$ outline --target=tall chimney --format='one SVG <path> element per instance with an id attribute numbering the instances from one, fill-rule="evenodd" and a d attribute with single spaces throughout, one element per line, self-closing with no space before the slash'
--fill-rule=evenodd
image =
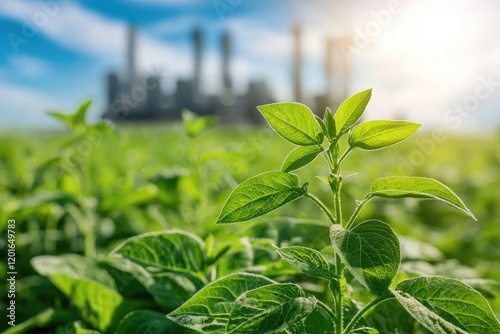
<path id="1" fill-rule="evenodd" d="M 127 66 L 127 83 L 131 89 L 134 85 L 136 80 L 136 41 L 136 27 L 131 23 L 128 28 L 127 41 Z"/>
<path id="2" fill-rule="evenodd" d="M 296 24 L 294 28 L 293 35 L 294 33 L 294 54 L 293 71 L 294 93 L 294 98 L 296 102 L 301 102 L 302 100 L 301 72 L 302 63 L 301 42 L 302 29 L 301 29 L 300 25 Z"/>
<path id="3" fill-rule="evenodd" d="M 350 95 L 351 74 L 351 68 L 349 59 L 345 56 L 344 55 L 343 64 L 343 85 L 344 90 L 343 92 L 344 96 L 344 100 L 348 98 Z M 349 41 L 353 39 L 348 39 L 351 37 L 349 36 L 345 40 Z"/>
<path id="4" fill-rule="evenodd" d="M 107 77 L 108 87 L 108 106 L 111 106 L 119 97 L 119 85 L 118 76 L 114 73 L 109 73 Z"/>
<path id="5" fill-rule="evenodd" d="M 333 51 L 334 41 L 332 38 L 328 38 L 326 42 L 325 63 L 326 88 L 326 92 L 325 94 L 326 102 L 325 100 L 327 106 L 332 107 L 332 103 L 333 101 L 332 97 L 333 87 Z"/>
<path id="6" fill-rule="evenodd" d="M 202 58 L 202 32 L 200 27 L 196 27 L 193 33 L 194 51 L 194 70 L 193 87 L 194 99 L 198 98 L 200 95 L 200 89 Z"/>
<path id="7" fill-rule="evenodd" d="M 229 34 L 226 30 L 223 34 L 222 39 L 222 69 L 223 83 L 224 87 L 222 88 L 232 88 L 232 83 L 230 75 L 230 50 L 231 52 L 230 36 Z"/>

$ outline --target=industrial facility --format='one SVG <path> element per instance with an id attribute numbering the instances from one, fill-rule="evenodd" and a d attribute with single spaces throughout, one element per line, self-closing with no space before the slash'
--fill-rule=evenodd
<path id="1" fill-rule="evenodd" d="M 187 80 L 178 79 L 173 92 L 165 94 L 162 90 L 160 78 L 156 76 L 143 77 L 136 72 L 136 60 L 137 32 L 135 26 L 129 25 L 127 35 L 126 72 L 124 76 L 120 77 L 115 73 L 110 73 L 107 77 L 108 90 L 107 95 L 107 107 L 101 118 L 117 122 L 172 120 L 180 119 L 182 110 L 188 109 L 200 115 L 214 114 L 218 115 L 223 123 L 261 123 L 263 119 L 255 106 L 275 102 L 271 92 L 265 81 L 250 81 L 244 94 L 238 95 L 233 88 L 233 82 L 230 69 L 231 61 L 231 36 L 227 31 L 222 34 L 220 46 L 221 50 L 221 86 L 218 95 L 210 95 L 204 94 L 201 88 L 201 77 L 203 62 L 203 31 L 198 27 L 192 32 L 194 76 Z M 298 102 L 304 102 L 315 107 L 314 109 L 321 116 L 327 106 L 335 110 L 341 100 L 348 96 L 349 76 L 350 76 L 348 63 L 341 54 L 336 55 L 341 65 L 336 73 L 341 75 L 334 76 L 333 60 L 335 56 L 334 51 L 335 40 L 327 39 L 326 46 L 324 70 L 326 85 L 324 93 L 311 98 L 304 95 L 302 84 L 302 28 L 296 24 L 293 32 L 294 40 L 293 63 L 293 82 L 294 100 Z M 337 94 L 333 94 L 334 88 L 334 79 L 340 78 L 342 89 L 337 89 Z"/>

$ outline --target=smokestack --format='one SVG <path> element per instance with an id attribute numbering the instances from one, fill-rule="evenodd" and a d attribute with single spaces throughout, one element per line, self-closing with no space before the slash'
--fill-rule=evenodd
<path id="1" fill-rule="evenodd" d="M 296 102 L 302 102 L 301 70 L 302 64 L 301 41 L 302 30 L 300 25 L 296 24 L 294 28 L 293 35 L 294 33 L 294 62 L 293 66 L 294 96 Z"/>
<path id="2" fill-rule="evenodd" d="M 127 41 L 127 74 L 128 78 L 127 79 L 129 87 L 132 88 L 136 80 L 136 67 L 135 69 L 136 63 L 136 28 L 134 25 L 130 24 L 128 28 Z"/>
<path id="3" fill-rule="evenodd" d="M 349 59 L 345 56 L 344 55 L 343 64 L 344 64 L 343 69 L 343 76 L 344 96 L 344 100 L 348 98 L 350 95 L 350 90 L 349 92 L 351 80 L 351 68 Z M 346 39 L 347 42 L 353 40 L 348 38 L 350 38 L 350 36 L 349 35 Z"/>
<path id="4" fill-rule="evenodd" d="M 193 84 L 194 96 L 196 100 L 200 95 L 201 68 L 202 64 L 201 65 L 202 59 L 202 33 L 201 28 L 197 27 L 193 32 L 194 52 L 194 73 Z"/>
<path id="5" fill-rule="evenodd" d="M 111 106 L 119 97 L 119 85 L 118 76 L 114 73 L 110 73 L 107 78 L 108 86 L 108 105 Z"/>
<path id="6" fill-rule="evenodd" d="M 226 30 L 223 34 L 222 39 L 222 69 L 223 83 L 224 87 L 222 88 L 232 88 L 232 83 L 230 75 L 230 50 L 231 52 L 230 36 L 229 34 Z"/>
<path id="7" fill-rule="evenodd" d="M 325 64 L 326 86 L 325 101 L 327 106 L 332 107 L 331 104 L 333 102 L 332 98 L 333 86 L 333 51 L 334 41 L 332 38 L 328 38 L 326 42 Z"/>

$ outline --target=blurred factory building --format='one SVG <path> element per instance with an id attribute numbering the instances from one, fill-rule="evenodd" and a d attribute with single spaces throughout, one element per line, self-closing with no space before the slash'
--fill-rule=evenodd
<path id="1" fill-rule="evenodd" d="M 187 80 L 178 79 L 173 92 L 169 94 L 162 91 L 160 78 L 155 76 L 142 77 L 137 73 L 136 64 L 137 40 L 137 29 L 131 24 L 127 30 L 126 73 L 121 78 L 115 73 L 110 73 L 107 77 L 107 107 L 101 118 L 117 122 L 138 121 L 179 120 L 183 109 L 188 109 L 200 115 L 217 114 L 223 123 L 262 123 L 264 120 L 255 106 L 275 102 L 266 81 L 249 81 L 245 94 L 239 95 L 233 89 L 233 81 L 231 73 L 231 35 L 226 31 L 222 34 L 220 43 L 221 57 L 221 86 L 218 95 L 206 95 L 201 88 L 203 60 L 203 32 L 199 27 L 195 28 L 192 35 L 193 49 L 193 62 L 194 74 L 192 78 Z M 335 72 L 333 66 L 335 40 L 329 38 L 326 43 L 325 62 L 324 70 L 326 82 L 325 93 L 311 98 L 305 98 L 302 86 L 302 26 L 296 25 L 293 31 L 294 40 L 293 63 L 293 88 L 295 101 L 309 104 L 313 103 L 314 109 L 321 117 L 327 105 L 334 111 L 341 101 L 347 97 L 350 73 L 347 61 L 340 55 L 339 69 Z M 341 74 L 343 88 L 340 94 L 332 95 L 333 89 L 334 72 Z"/>

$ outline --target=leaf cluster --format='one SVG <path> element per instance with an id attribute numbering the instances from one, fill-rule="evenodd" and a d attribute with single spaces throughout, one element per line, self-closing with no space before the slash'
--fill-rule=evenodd
<path id="1" fill-rule="evenodd" d="M 312 200 L 325 214 L 331 222 L 330 241 L 334 257 L 328 256 L 317 250 L 301 246 L 275 248 L 280 257 L 305 275 L 327 281 L 334 301 L 332 307 L 322 303 L 313 296 L 307 296 L 299 285 L 271 281 L 262 276 L 255 276 L 242 273 L 229 275 L 213 282 L 197 293 L 186 303 L 168 315 L 169 319 L 181 325 L 203 333 L 378 333 L 377 329 L 365 327 L 363 320 L 376 305 L 389 300 L 397 301 L 402 308 L 427 330 L 437 333 L 500 333 L 500 325 L 484 297 L 470 286 L 455 279 L 436 276 L 419 276 L 398 281 L 397 276 L 402 259 L 399 238 L 388 223 L 372 219 L 358 223 L 356 218 L 364 206 L 374 197 L 395 199 L 408 197 L 438 200 L 455 208 L 475 219 L 471 212 L 453 191 L 438 181 L 423 177 L 387 177 L 376 179 L 347 222 L 342 221 L 341 193 L 342 183 L 341 164 L 352 150 L 378 150 L 394 145 L 406 139 L 418 130 L 420 124 L 404 121 L 377 120 L 358 123 L 371 97 L 371 89 L 356 94 L 343 102 L 334 114 L 327 108 L 323 118 L 319 118 L 305 105 L 297 103 L 277 103 L 257 107 L 270 125 L 283 138 L 296 146 L 285 159 L 280 170 L 262 173 L 245 181 L 235 188 L 224 205 L 217 220 L 218 225 L 246 221 L 266 214 L 302 197 Z M 307 183 L 301 183 L 299 176 L 291 172 L 309 164 L 321 155 L 326 162 L 329 173 L 328 177 L 320 177 L 330 186 L 334 200 L 332 210 L 311 193 Z M 359 307 L 354 307 L 352 289 L 364 289 L 374 296 Z M 341 154 L 340 139 L 347 135 L 347 146 Z"/>

